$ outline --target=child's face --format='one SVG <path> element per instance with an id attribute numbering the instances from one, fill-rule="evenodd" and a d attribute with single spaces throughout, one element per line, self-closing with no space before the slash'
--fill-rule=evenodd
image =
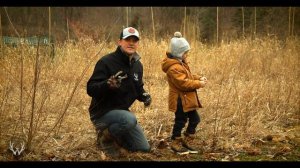
<path id="1" fill-rule="evenodd" d="M 186 63 L 188 55 L 188 51 L 184 53 L 182 57 L 183 61 L 185 61 Z"/>

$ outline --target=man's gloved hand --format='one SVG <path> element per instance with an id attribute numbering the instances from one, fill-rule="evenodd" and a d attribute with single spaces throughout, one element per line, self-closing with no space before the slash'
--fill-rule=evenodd
<path id="1" fill-rule="evenodd" d="M 146 92 L 142 94 L 144 95 L 143 96 L 145 101 L 144 102 L 144 106 L 146 107 L 150 105 L 152 100 L 150 94 Z"/>
<path id="2" fill-rule="evenodd" d="M 107 83 L 109 87 L 109 88 L 114 89 L 119 88 L 121 85 L 122 80 L 126 78 L 127 78 L 127 74 L 123 75 L 124 76 L 120 75 L 124 72 L 122 71 L 117 72 L 114 76 L 113 74 L 108 80 Z"/>

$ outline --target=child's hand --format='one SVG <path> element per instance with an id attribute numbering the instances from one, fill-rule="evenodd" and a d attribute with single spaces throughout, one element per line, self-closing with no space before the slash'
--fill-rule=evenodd
<path id="1" fill-rule="evenodd" d="M 200 81 L 207 81 L 207 78 L 206 77 L 202 77 L 201 76 Z"/>
<path id="2" fill-rule="evenodd" d="M 205 87 L 205 86 L 207 82 L 207 80 L 203 81 L 201 79 L 200 83 L 202 88 Z"/>
<path id="3" fill-rule="evenodd" d="M 200 79 L 200 83 L 202 88 L 205 87 L 205 86 L 207 83 L 208 82 L 206 77 L 201 77 Z"/>

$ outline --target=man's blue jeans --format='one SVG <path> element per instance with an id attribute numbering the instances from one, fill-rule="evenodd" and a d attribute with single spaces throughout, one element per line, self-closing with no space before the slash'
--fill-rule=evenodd
<path id="1" fill-rule="evenodd" d="M 130 151 L 138 151 L 149 152 L 150 150 L 150 146 L 145 136 L 141 127 L 137 122 L 135 115 L 131 112 L 124 110 L 114 110 L 110 111 L 100 118 L 93 121 L 92 121 L 94 124 L 97 130 L 103 130 L 107 128 L 110 133 L 113 137 L 118 139 L 118 142 L 121 142 L 123 147 Z"/>

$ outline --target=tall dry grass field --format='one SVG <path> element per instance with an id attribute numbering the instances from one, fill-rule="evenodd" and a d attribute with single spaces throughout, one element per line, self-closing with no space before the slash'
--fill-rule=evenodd
<path id="1" fill-rule="evenodd" d="M 105 153 L 96 149 L 95 144 L 96 137 L 94 128 L 89 118 L 88 108 L 91 99 L 86 92 L 86 83 L 93 71 L 94 65 L 100 57 L 115 50 L 117 43 L 96 43 L 89 39 L 85 39 L 74 43 L 57 44 L 55 50 L 55 56 L 52 60 L 46 47 L 19 46 L 16 48 L 4 46 L 3 51 L 3 56 L 0 61 L 0 160 L 12 160 L 16 159 L 9 150 L 9 143 L 13 142 L 15 147 L 19 147 L 23 141 L 26 148 L 18 160 L 109 160 Z M 299 82 L 300 60 L 299 39 L 291 39 L 284 42 L 280 41 L 275 38 L 263 38 L 253 40 L 245 39 L 215 46 L 208 46 L 198 42 L 191 43 L 191 50 L 188 58 L 191 72 L 207 76 L 209 82 L 205 88 L 197 90 L 204 108 L 198 110 L 201 117 L 201 122 L 198 127 L 197 137 L 205 151 L 214 151 L 233 152 L 250 147 L 253 140 L 261 139 L 270 135 L 275 135 L 280 137 L 299 138 L 299 132 L 292 131 L 299 128 L 300 90 Z M 158 43 L 147 39 L 142 39 L 138 50 L 142 58 L 141 60 L 144 66 L 144 78 L 145 88 L 152 95 L 153 101 L 149 108 L 145 108 L 141 102 L 135 102 L 131 109 L 136 115 L 155 150 L 159 140 L 166 139 L 170 136 L 173 124 L 174 114 L 168 111 L 168 85 L 164 74 L 161 69 L 161 61 L 165 56 L 170 40 L 164 40 Z M 166 155 L 157 160 L 179 160 L 181 159 Z M 148 160 L 152 157 L 137 154 L 141 160 Z"/>

